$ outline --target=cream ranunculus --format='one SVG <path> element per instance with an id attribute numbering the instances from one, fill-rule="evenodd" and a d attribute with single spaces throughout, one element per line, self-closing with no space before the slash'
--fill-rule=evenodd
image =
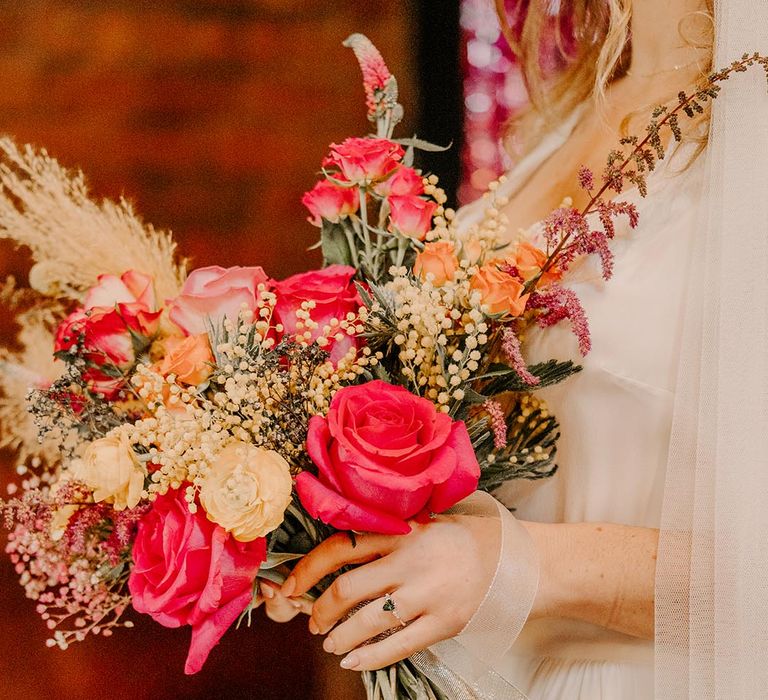
<path id="1" fill-rule="evenodd" d="M 92 442 L 87 448 L 82 458 L 73 462 L 70 468 L 71 475 L 92 490 L 94 501 L 111 503 L 116 511 L 135 507 L 140 500 L 147 472 L 145 467 L 138 459 L 125 434 L 119 434 L 105 437 Z"/>
<path id="2" fill-rule="evenodd" d="M 236 440 L 228 445 L 220 452 L 200 488 L 200 501 L 210 520 L 221 526 L 239 541 L 246 542 L 262 537 L 274 530 L 282 523 L 285 510 L 291 501 L 292 481 L 289 465 L 278 453 Z"/>

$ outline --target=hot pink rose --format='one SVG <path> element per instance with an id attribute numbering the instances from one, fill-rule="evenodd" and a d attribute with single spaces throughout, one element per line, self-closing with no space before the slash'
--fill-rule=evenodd
<path id="1" fill-rule="evenodd" d="M 314 225 L 321 226 L 324 219 L 336 224 L 343 218 L 357 211 L 359 203 L 359 193 L 357 189 L 351 187 L 345 188 L 338 186 L 326 180 L 319 182 L 308 192 L 303 195 L 302 202 L 309 210 L 311 215 L 308 220 Z"/>
<path id="2" fill-rule="evenodd" d="M 193 674 L 201 669 L 211 650 L 246 607 L 251 599 L 253 584 L 259 569 L 266 556 L 266 540 L 262 538 L 246 543 L 238 542 L 222 528 L 209 521 L 202 509 L 192 515 L 181 491 L 172 491 L 157 498 L 148 514 L 143 517 L 139 525 L 132 553 L 134 563 L 128 582 L 133 606 L 138 612 L 149 614 L 154 620 L 167 627 L 192 626 L 192 637 L 184 673 Z"/>
<path id="3" fill-rule="evenodd" d="M 296 487 L 302 504 L 311 515 L 339 529 L 403 535 L 411 530 L 407 520 L 444 511 L 477 489 L 480 470 L 465 424 L 439 412 L 431 402 L 415 395 L 403 388 L 379 380 L 339 390 L 332 401 L 327 417 L 315 416 L 310 420 L 306 449 L 319 470 L 317 476 L 306 471 L 297 476 Z"/>
<path id="4" fill-rule="evenodd" d="M 422 177 L 412 168 L 402 165 L 395 170 L 393 175 L 375 186 L 376 193 L 385 197 L 392 195 L 407 195 L 416 196 L 424 194 L 424 187 Z"/>
<path id="5" fill-rule="evenodd" d="M 125 375 L 136 361 L 136 353 L 149 345 L 150 339 L 157 331 L 161 311 L 154 311 L 155 299 L 151 277 L 135 271 L 128 271 L 119 278 L 113 275 L 103 275 L 98 278 L 98 284 L 87 293 L 84 306 L 71 314 L 58 326 L 54 346 L 56 353 L 71 352 L 76 345 L 82 344 L 82 353 L 89 364 L 83 375 L 91 391 L 102 395 L 109 399 L 114 398 L 125 384 Z"/>
<path id="6" fill-rule="evenodd" d="M 170 319 L 187 335 L 195 335 L 209 331 L 210 324 L 217 325 L 226 317 L 236 322 L 243 304 L 252 311 L 256 309 L 260 294 L 259 285 L 264 285 L 264 289 L 271 289 L 273 283 L 261 267 L 232 267 L 227 269 L 216 266 L 195 269 L 186 280 L 178 297 L 170 302 Z"/>
<path id="7" fill-rule="evenodd" d="M 386 139 L 370 138 L 348 138 L 341 144 L 331 144 L 330 152 L 323 162 L 323 166 L 327 168 L 338 168 L 345 180 L 358 184 L 366 184 L 382 179 L 394 170 L 404 155 L 404 149 L 399 145 Z"/>
<path id="8" fill-rule="evenodd" d="M 391 226 L 403 235 L 418 240 L 424 240 L 432 227 L 432 221 L 437 205 L 434 201 L 423 199 L 419 197 L 408 195 L 392 195 L 388 199 L 391 210 L 390 218 Z"/>
<path id="9" fill-rule="evenodd" d="M 352 267 L 340 265 L 332 265 L 323 269 L 294 275 L 276 284 L 277 303 L 276 308 L 277 317 L 284 327 L 286 335 L 294 335 L 297 331 L 297 322 L 296 313 L 304 301 L 315 301 L 315 307 L 310 311 L 312 320 L 318 323 L 318 328 L 312 330 L 311 340 L 316 340 L 333 318 L 343 320 L 349 312 L 357 313 L 362 303 L 353 281 L 356 270 Z M 358 339 L 345 333 L 341 340 L 334 340 L 326 347 L 330 352 L 332 361 L 337 362 L 352 347 L 358 347 Z"/>

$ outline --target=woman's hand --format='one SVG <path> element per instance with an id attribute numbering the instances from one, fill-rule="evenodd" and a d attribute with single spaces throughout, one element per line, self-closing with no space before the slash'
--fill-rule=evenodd
<path id="1" fill-rule="evenodd" d="M 354 546 L 349 534 L 339 533 L 322 543 L 299 562 L 282 588 L 282 594 L 292 599 L 305 593 L 324 577 L 349 564 L 367 564 L 339 575 L 312 608 L 309 627 L 312 634 L 329 634 L 323 644 L 326 651 L 345 656 L 341 663 L 343 668 L 362 671 L 377 669 L 396 662 L 439 641 L 455 636 L 463 629 L 481 603 L 493 578 L 498 558 L 500 530 L 497 519 L 463 515 L 441 515 L 426 524 L 411 523 L 413 531 L 406 535 L 390 536 L 367 534 L 357 535 Z M 385 594 L 391 594 L 398 616 L 408 624 L 402 628 L 397 616 L 384 609 Z M 391 630 L 396 632 L 370 645 L 365 642 Z M 363 607 L 344 619 L 356 607 L 364 603 Z"/>
<path id="2" fill-rule="evenodd" d="M 288 622 L 300 613 L 311 614 L 312 610 L 312 603 L 305 598 L 288 598 L 282 594 L 280 586 L 270 581 L 262 580 L 258 583 L 260 594 L 257 600 L 257 607 L 263 603 L 267 617 L 276 622 Z"/>

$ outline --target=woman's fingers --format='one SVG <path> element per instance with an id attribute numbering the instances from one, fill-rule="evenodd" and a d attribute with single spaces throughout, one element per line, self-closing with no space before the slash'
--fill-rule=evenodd
<path id="1" fill-rule="evenodd" d="M 324 649 L 328 652 L 338 654 L 345 654 L 363 644 L 369 640 L 393 629 L 401 630 L 402 624 L 399 618 L 390 611 L 384 609 L 386 599 L 382 597 L 369 603 L 330 632 L 323 645 Z M 412 606 L 402 602 L 408 598 L 400 591 L 391 597 L 396 598 L 397 612 L 402 620 L 408 622 L 418 617 L 417 611 Z"/>
<path id="2" fill-rule="evenodd" d="M 388 556 L 372 562 L 364 567 L 353 569 L 338 576 L 314 604 L 311 620 L 311 631 L 324 634 L 359 603 L 376 598 L 398 588 L 402 584 L 393 557 Z"/>
<path id="3" fill-rule="evenodd" d="M 379 669 L 408 657 L 415 653 L 428 647 L 445 637 L 438 618 L 428 615 L 424 615 L 397 632 L 376 643 L 360 647 L 349 653 L 341 662 L 341 666 L 346 669 L 359 671 Z"/>
<path id="4" fill-rule="evenodd" d="M 261 597 L 264 601 L 267 616 L 274 621 L 279 622 L 288 622 L 301 612 L 310 615 L 312 611 L 312 603 L 304 598 L 290 599 L 282 595 L 279 586 L 267 581 L 260 581 L 260 587 Z"/>
<path id="5" fill-rule="evenodd" d="M 371 561 L 394 550 L 396 537 L 364 534 L 356 536 L 354 545 L 349 533 L 337 533 L 324 541 L 300 560 L 284 584 L 282 590 L 283 595 L 291 597 L 304 594 L 325 577 L 347 564 L 359 564 Z"/>

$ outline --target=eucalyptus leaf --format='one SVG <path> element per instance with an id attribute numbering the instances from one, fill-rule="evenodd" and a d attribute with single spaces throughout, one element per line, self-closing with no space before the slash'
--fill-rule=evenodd
<path id="1" fill-rule="evenodd" d="M 449 150 L 453 144 L 451 143 L 447 146 L 442 146 L 414 137 L 408 138 L 394 139 L 395 142 L 403 146 L 411 147 L 426 152 L 444 152 Z"/>
<path id="2" fill-rule="evenodd" d="M 279 552 L 270 552 L 265 561 L 261 566 L 260 571 L 273 569 L 287 562 L 293 561 L 301 558 L 306 555 L 301 553 Z"/>
<path id="3" fill-rule="evenodd" d="M 323 255 L 325 265 L 337 264 L 350 266 L 352 263 L 352 256 L 347 238 L 341 225 L 323 221 L 323 225 L 321 231 L 321 244 Z"/>

